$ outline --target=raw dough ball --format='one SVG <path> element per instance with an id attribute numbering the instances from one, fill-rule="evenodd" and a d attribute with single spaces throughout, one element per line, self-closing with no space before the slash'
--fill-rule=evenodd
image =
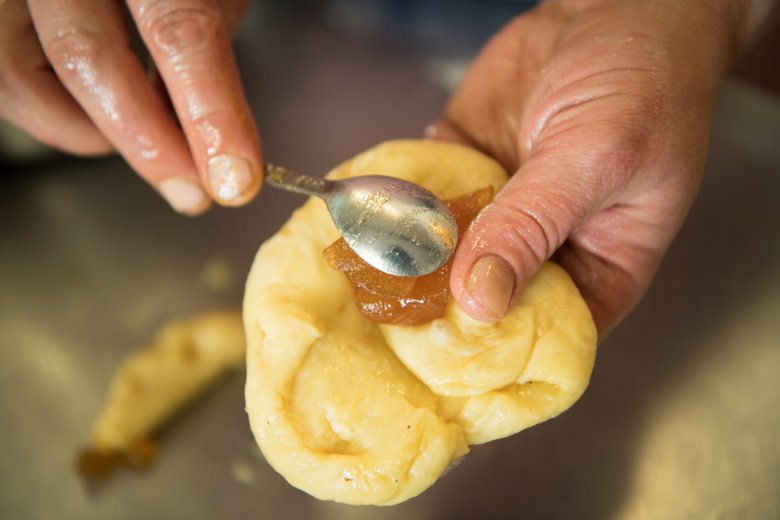
<path id="1" fill-rule="evenodd" d="M 596 333 L 589 311 L 567 273 L 548 262 L 528 284 L 520 300 L 500 322 L 492 326 L 471 319 L 451 301 L 445 317 L 417 327 L 377 325 L 358 313 L 351 288 L 343 274 L 328 267 L 321 251 L 339 237 L 321 200 L 311 199 L 293 215 L 283 228 L 260 248 L 248 278 L 244 304 L 244 319 L 247 335 L 247 410 L 254 435 L 269 463 L 293 485 L 317 497 L 352 504 L 391 505 L 415 496 L 434 483 L 451 462 L 468 452 L 468 445 L 507 436 L 559 414 L 577 400 L 587 385 L 595 357 Z M 378 146 L 337 167 L 329 176 L 335 179 L 368 173 L 401 177 L 425 186 L 442 198 L 450 198 L 490 185 L 499 190 L 507 176 L 495 161 L 465 146 L 433 141 L 393 141 Z"/>

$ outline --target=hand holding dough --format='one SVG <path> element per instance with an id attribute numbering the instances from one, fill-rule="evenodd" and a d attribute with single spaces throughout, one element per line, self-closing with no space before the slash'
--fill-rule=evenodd
<path id="1" fill-rule="evenodd" d="M 248 278 L 244 306 L 244 321 L 247 333 L 247 409 L 254 436 L 270 464 L 295 486 L 319 498 L 354 504 L 394 504 L 415 496 L 434 483 L 451 462 L 469 451 L 467 446 L 507 436 L 559 414 L 577 400 L 587 385 L 595 357 L 596 333 L 589 311 L 567 274 L 552 263 L 545 264 L 504 319 L 493 325 L 472 320 L 451 300 L 444 318 L 413 327 L 374 324 L 358 313 L 351 288 L 343 274 L 328 267 L 321 251 L 339 237 L 321 200 L 310 200 L 260 249 Z M 496 162 L 469 148 L 449 143 L 426 141 L 396 141 L 379 145 L 334 169 L 331 179 L 371 173 L 401 177 L 423 185 L 442 198 L 450 198 L 490 185 L 499 190 L 507 176 Z"/>

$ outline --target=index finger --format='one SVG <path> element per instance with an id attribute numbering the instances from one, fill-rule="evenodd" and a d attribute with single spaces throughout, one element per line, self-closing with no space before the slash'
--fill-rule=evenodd
<path id="1" fill-rule="evenodd" d="M 262 162 L 259 137 L 249 108 L 246 102 L 224 22 L 216 2 L 212 0 L 127 0 L 133 17 L 166 86 L 192 153 L 194 161 L 205 186 L 218 203 L 229 206 L 241 205 L 253 198 L 260 186 L 262 179 L 260 166 Z"/>

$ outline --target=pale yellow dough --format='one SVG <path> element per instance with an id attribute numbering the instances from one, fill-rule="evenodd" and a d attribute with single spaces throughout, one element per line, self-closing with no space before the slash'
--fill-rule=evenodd
<path id="1" fill-rule="evenodd" d="M 93 445 L 98 451 L 127 450 L 139 439 L 150 435 L 182 407 L 200 394 L 229 369 L 242 366 L 245 354 L 245 338 L 240 314 L 236 311 L 214 311 L 170 323 L 163 327 L 150 344 L 132 353 L 126 358 L 113 376 L 108 397 L 94 424 L 92 438 Z"/>
<path id="2" fill-rule="evenodd" d="M 586 388 L 594 362 L 597 335 L 590 313 L 568 274 L 548 262 L 530 282 L 519 301 L 500 322 L 492 326 L 469 318 L 452 300 L 444 317 L 419 327 L 377 325 L 360 315 L 346 277 L 328 266 L 321 251 L 339 237 L 321 200 L 309 200 L 259 251 L 248 278 L 244 306 L 247 347 L 246 406 L 254 436 L 270 464 L 293 485 L 317 497 L 352 504 L 390 505 L 411 498 L 434 483 L 451 462 L 468 452 L 468 445 L 504 437 L 555 416 L 573 404 Z M 373 173 L 400 177 L 419 183 L 445 199 L 491 185 L 498 190 L 507 178 L 502 168 L 490 158 L 464 146 L 432 141 L 394 141 L 379 145 L 331 171 L 331 179 Z"/>

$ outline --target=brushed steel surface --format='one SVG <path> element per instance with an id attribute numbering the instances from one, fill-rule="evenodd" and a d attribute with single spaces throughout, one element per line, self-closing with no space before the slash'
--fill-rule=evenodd
<path id="1" fill-rule="evenodd" d="M 184 415 L 164 434 L 158 463 L 146 474 L 121 473 L 96 493 L 84 487 L 73 471 L 74 451 L 86 441 L 112 371 L 127 352 L 141 344 L 165 321 L 206 309 L 240 305 L 244 277 L 260 242 L 273 233 L 301 199 L 267 189 L 249 208 L 215 210 L 197 220 L 176 215 L 118 159 L 66 160 L 4 170 L 0 207 L 0 519 L 271 518 L 365 519 L 532 518 L 599 519 L 780 518 L 780 187 L 780 102 L 733 82 L 723 92 L 715 115 L 707 172 L 699 198 L 649 292 L 632 316 L 601 345 L 590 387 L 580 401 L 562 416 L 512 437 L 475 448 L 464 461 L 421 496 L 393 508 L 353 507 L 318 501 L 291 487 L 260 458 L 243 411 L 243 378 L 238 374 Z M 446 96 L 439 82 L 457 62 L 422 44 L 394 41 L 375 28 L 367 33 L 350 27 L 266 10 L 254 5 L 252 31 L 245 24 L 236 47 L 249 94 L 263 132 L 266 158 L 303 171 L 321 171 L 386 138 L 415 136 L 436 115 Z"/>

